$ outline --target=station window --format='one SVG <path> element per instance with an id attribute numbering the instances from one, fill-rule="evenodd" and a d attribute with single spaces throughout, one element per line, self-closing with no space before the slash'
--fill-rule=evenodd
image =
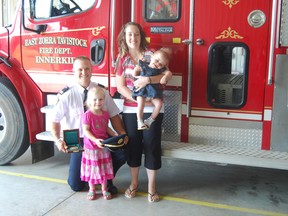
<path id="1" fill-rule="evenodd" d="M 235 42 L 217 42 L 210 46 L 209 50 L 208 69 L 207 96 L 208 101 L 211 106 L 221 108 L 240 108 L 244 106 L 246 102 L 247 94 L 248 73 L 249 55 L 249 49 L 247 45 L 243 43 Z"/>
<path id="2" fill-rule="evenodd" d="M 86 10 L 92 7 L 97 0 L 84 0 L 86 1 L 80 0 L 44 0 L 46 1 L 40 0 L 30 0 L 30 16 L 33 20 L 33 18 L 40 19 L 45 19 L 47 18 L 60 16 L 73 13 L 78 13 Z"/>
<path id="3" fill-rule="evenodd" d="M 147 22 L 174 22 L 180 19 L 180 6 L 181 0 L 146 0 L 148 1 L 144 1 L 144 17 Z"/>

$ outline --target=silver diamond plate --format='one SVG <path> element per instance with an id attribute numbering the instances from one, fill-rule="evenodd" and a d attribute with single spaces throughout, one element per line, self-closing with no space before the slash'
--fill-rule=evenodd
<path id="1" fill-rule="evenodd" d="M 162 126 L 163 127 L 162 140 L 176 141 L 180 141 L 180 137 L 181 119 L 181 103 L 182 93 L 178 91 L 165 91 L 163 92 L 164 96 L 164 103 L 165 105 L 164 118 Z"/>
<path id="2" fill-rule="evenodd" d="M 226 146 L 219 147 L 219 145 L 212 145 L 196 144 L 186 143 L 174 142 L 162 141 L 162 156 L 180 159 L 196 160 L 201 161 L 218 163 L 225 164 L 232 164 L 250 166 L 269 168 L 281 169 L 288 170 L 288 152 L 268 151 L 257 149 L 244 148 L 235 146 L 233 147 L 224 147 Z"/>
<path id="3" fill-rule="evenodd" d="M 221 126 L 199 125 L 191 124 L 189 128 L 189 142 L 192 143 L 211 144 L 215 145 L 228 146 L 238 146 L 259 149 L 261 148 L 262 134 L 262 130 L 258 128 L 253 129 L 251 128 L 242 128 L 232 127 L 228 125 L 225 127 Z"/>
<path id="4" fill-rule="evenodd" d="M 280 40 L 280 44 L 283 46 L 288 46 L 288 0 L 283 0 L 282 3 L 282 8 L 281 19 Z"/>

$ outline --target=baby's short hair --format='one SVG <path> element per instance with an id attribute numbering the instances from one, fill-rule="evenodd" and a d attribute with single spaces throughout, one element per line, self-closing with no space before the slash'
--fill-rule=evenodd
<path id="1" fill-rule="evenodd" d="M 169 62 L 171 57 L 172 52 L 171 48 L 165 47 L 164 47 L 160 49 L 155 52 L 161 52 L 166 59 L 168 59 Z"/>

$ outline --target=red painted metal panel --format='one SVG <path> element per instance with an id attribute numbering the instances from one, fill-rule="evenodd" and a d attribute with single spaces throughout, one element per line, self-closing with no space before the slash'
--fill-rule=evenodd
<path id="1" fill-rule="evenodd" d="M 268 50 L 270 13 L 271 5 L 271 1 L 254 0 L 248 1 L 219 1 L 200 0 L 195 1 L 194 34 L 194 41 L 199 38 L 204 39 L 204 44 L 200 46 L 194 45 L 193 54 L 193 62 L 192 107 L 203 109 L 211 108 L 206 101 L 206 88 L 208 65 L 208 49 L 214 42 L 221 41 L 230 41 L 234 42 L 238 41 L 247 44 L 250 50 L 250 55 L 248 81 L 248 90 L 247 103 L 241 110 L 250 112 L 263 112 L 264 95 L 264 91 L 267 68 L 267 56 Z M 250 26 L 247 20 L 248 14 L 254 10 L 262 10 L 266 16 L 266 21 L 264 25 L 259 28 L 254 28 Z"/>

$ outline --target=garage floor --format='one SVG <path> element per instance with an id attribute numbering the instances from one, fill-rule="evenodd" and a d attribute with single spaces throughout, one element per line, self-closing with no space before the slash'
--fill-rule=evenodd
<path id="1" fill-rule="evenodd" d="M 24 155 L 9 165 L 0 166 L 0 215 L 15 216 L 36 216 L 45 215 L 50 216 L 55 215 L 60 216 L 87 215 L 124 216 L 137 215 L 158 216 L 163 215 L 168 216 L 183 215 L 216 216 L 257 215 L 288 216 L 288 171 L 213 164 L 163 158 L 163 167 L 158 173 L 158 192 L 161 196 L 161 201 L 157 203 L 147 203 L 147 179 L 145 170 L 141 169 L 139 191 L 134 199 L 125 199 L 123 192 L 129 184 L 130 176 L 128 166 L 124 165 L 118 173 L 114 182 L 120 190 L 120 194 L 109 201 L 104 200 L 100 194 L 95 201 L 87 201 L 86 196 L 87 191 L 74 193 L 70 189 L 66 182 L 68 167 L 69 155 L 61 153 L 55 150 L 56 154 L 54 157 L 35 164 L 31 164 L 30 148 Z"/>

